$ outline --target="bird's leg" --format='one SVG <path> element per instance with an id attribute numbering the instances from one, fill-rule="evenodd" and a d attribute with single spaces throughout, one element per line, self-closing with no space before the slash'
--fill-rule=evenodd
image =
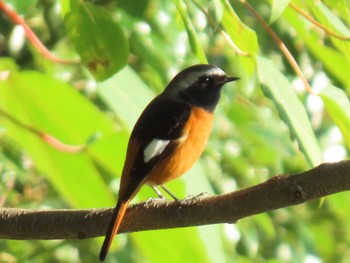
<path id="1" fill-rule="evenodd" d="M 163 195 L 158 189 L 155 185 L 150 185 L 152 188 L 156 193 L 160 199 L 166 199 Z"/>
<path id="2" fill-rule="evenodd" d="M 179 201 L 179 199 L 168 189 L 163 185 L 159 185 L 166 193 L 176 201 Z M 152 188 L 156 193 L 160 199 L 166 199 L 163 195 L 155 185 L 150 185 Z"/>
<path id="3" fill-rule="evenodd" d="M 179 201 L 179 199 L 168 189 L 163 185 L 160 185 L 161 188 L 170 196 L 176 201 Z"/>

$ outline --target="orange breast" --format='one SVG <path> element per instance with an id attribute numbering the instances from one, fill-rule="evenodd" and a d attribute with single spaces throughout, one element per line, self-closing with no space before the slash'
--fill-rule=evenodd
<path id="1" fill-rule="evenodd" d="M 179 144 L 172 154 L 161 162 L 147 177 L 146 182 L 149 184 L 161 185 L 182 175 L 191 168 L 194 163 L 196 162 L 203 151 L 211 131 L 213 123 L 213 114 L 208 112 L 201 108 L 197 107 L 193 107 L 190 117 L 184 129 L 183 136 L 179 141 Z"/>

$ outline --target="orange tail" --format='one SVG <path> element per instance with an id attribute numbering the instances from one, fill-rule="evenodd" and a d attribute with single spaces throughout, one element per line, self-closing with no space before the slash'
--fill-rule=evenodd
<path id="1" fill-rule="evenodd" d="M 119 228 L 125 214 L 128 204 L 128 202 L 121 202 L 119 200 L 114 210 L 111 221 L 102 246 L 101 249 L 99 257 L 100 261 L 104 261 L 105 258 L 112 243 L 114 237 L 118 231 Z"/>

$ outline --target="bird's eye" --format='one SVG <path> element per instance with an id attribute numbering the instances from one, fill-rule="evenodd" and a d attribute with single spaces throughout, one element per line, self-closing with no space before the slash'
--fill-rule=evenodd
<path id="1" fill-rule="evenodd" d="M 211 83 L 211 79 L 208 77 L 203 77 L 199 79 L 199 82 L 201 86 L 209 86 Z"/>

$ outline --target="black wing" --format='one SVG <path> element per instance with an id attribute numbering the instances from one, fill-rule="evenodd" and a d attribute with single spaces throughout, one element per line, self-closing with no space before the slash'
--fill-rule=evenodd
<path id="1" fill-rule="evenodd" d="M 183 128 L 187 121 L 190 115 L 191 109 L 190 105 L 182 102 L 165 100 L 159 100 L 158 101 L 156 97 L 146 108 L 138 120 L 133 130 L 131 137 L 136 139 L 146 144 L 146 145 L 154 139 L 169 140 L 173 140 L 177 139 L 181 137 Z"/>
<path id="2" fill-rule="evenodd" d="M 191 113 L 191 106 L 185 103 L 174 101 L 160 100 L 156 97 L 146 108 L 138 120 L 131 134 L 131 140 L 136 141 L 139 147 L 132 165 L 132 168 L 128 177 L 123 179 L 129 181 L 122 184 L 129 186 L 119 193 L 119 197 L 126 200 L 132 197 L 138 188 L 150 172 L 156 167 L 159 162 L 173 152 L 177 145 L 176 140 L 182 136 L 183 129 Z M 169 140 L 170 142 L 162 152 L 149 160 L 145 161 L 144 151 L 149 144 L 155 139 L 162 140 Z"/>

